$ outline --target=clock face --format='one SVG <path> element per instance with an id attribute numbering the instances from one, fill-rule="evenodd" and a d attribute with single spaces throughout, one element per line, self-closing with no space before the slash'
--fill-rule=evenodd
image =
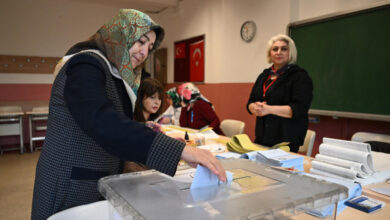
<path id="1" fill-rule="evenodd" d="M 241 28 L 241 37 L 244 41 L 249 42 L 253 39 L 256 33 L 256 24 L 252 21 L 245 21 Z"/>

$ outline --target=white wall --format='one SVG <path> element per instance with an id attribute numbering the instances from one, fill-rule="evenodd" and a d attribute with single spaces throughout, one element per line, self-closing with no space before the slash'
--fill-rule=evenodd
<path id="1" fill-rule="evenodd" d="M 2 29 L 2 33 L 0 36 L 0 53 L 9 55 L 50 56 L 62 56 L 70 46 L 82 40 L 86 39 L 97 31 L 99 27 L 113 17 L 119 10 L 119 6 L 112 6 L 101 4 L 86 3 L 67 0 L 2 0 L 0 11 L 0 25 Z"/>
<path id="2" fill-rule="evenodd" d="M 88 1 L 79 2 L 76 0 L 1 0 L 0 15 L 0 26 L 2 29 L 0 36 L 0 55 L 7 55 L 39 56 L 60 57 L 74 44 L 86 39 L 93 34 L 106 22 L 116 14 L 123 5 L 95 3 Z M 54 78 L 52 74 L 0 74 L 0 83 L 9 84 L 27 83 L 30 84 L 51 84 Z"/>
<path id="3" fill-rule="evenodd" d="M 183 0 L 178 8 L 166 11 L 153 18 L 165 27 L 167 35 L 162 45 L 168 48 L 168 81 L 173 82 L 174 61 L 173 54 L 174 42 L 205 34 L 205 79 L 206 83 L 230 83 L 253 82 L 261 71 L 270 66 L 266 61 L 266 45 L 269 38 L 279 33 L 286 33 L 288 24 L 293 22 L 325 15 L 375 6 L 379 4 L 390 3 L 390 1 L 366 0 L 252 0 Z M 257 25 L 257 34 L 252 42 L 246 43 L 240 39 L 240 29 L 245 20 L 254 20 Z"/>
<path id="4" fill-rule="evenodd" d="M 284 25 L 289 21 L 288 17 L 289 1 L 279 0 L 272 1 L 246 0 L 186 0 L 180 3 L 179 8 L 167 11 L 155 17 L 155 19 L 166 28 L 167 35 L 164 41 L 163 46 L 168 48 L 168 81 L 173 82 L 174 61 L 173 52 L 174 42 L 200 35 L 205 35 L 205 79 L 206 83 L 232 82 L 252 82 L 264 67 L 266 67 L 265 54 L 265 43 L 269 37 L 280 32 L 284 32 Z M 257 26 L 257 35 L 249 44 L 240 39 L 240 33 L 241 25 L 247 20 L 252 20 L 256 22 Z M 273 22 L 269 22 L 273 17 L 278 18 Z"/>
<path id="5" fill-rule="evenodd" d="M 371 7 L 384 2 L 390 4 L 390 0 L 383 1 L 373 0 L 233 0 L 182 0 L 178 7 L 169 9 L 157 15 L 151 15 L 154 20 L 164 26 L 166 30 L 166 37 L 162 46 L 168 47 L 168 82 L 173 82 L 173 42 L 205 34 L 205 60 L 206 83 L 226 83 L 253 82 L 261 71 L 270 65 L 266 63 L 265 56 L 266 43 L 270 37 L 278 33 L 285 33 L 288 23 L 332 13 L 366 7 Z M 118 9 L 132 6 L 108 1 L 97 1 L 57 0 L 2 0 L 0 10 L 0 26 L 2 30 L 0 37 L 0 54 L 7 55 L 54 56 L 62 56 L 70 46 L 89 37 L 102 25 L 118 13 Z M 251 43 L 246 43 L 240 39 L 240 30 L 242 23 L 247 20 L 254 20 L 257 25 L 257 35 Z M 28 74 L 20 83 L 37 83 L 33 74 Z M 10 73 L 0 78 L 0 83 L 15 82 Z"/>

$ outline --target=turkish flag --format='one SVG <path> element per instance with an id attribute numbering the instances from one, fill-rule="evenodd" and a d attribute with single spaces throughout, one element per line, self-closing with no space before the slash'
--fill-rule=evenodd
<path id="1" fill-rule="evenodd" d="M 177 43 L 179 44 L 175 44 L 175 58 L 178 59 L 185 58 L 186 56 L 186 44 L 184 43 Z"/>
<path id="2" fill-rule="evenodd" d="M 190 45 L 190 81 L 193 82 L 203 82 L 204 80 L 204 40 L 193 43 L 193 44 Z"/>

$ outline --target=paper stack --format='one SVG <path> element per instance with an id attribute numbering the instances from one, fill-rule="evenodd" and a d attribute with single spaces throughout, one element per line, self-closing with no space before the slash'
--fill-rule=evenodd
<path id="1" fill-rule="evenodd" d="M 214 139 L 219 138 L 219 135 L 216 133 L 215 132 L 212 127 L 204 127 L 206 128 L 199 129 L 198 134 L 199 136 L 199 134 L 203 136 L 207 139 Z"/>
<path id="2" fill-rule="evenodd" d="M 373 165 L 373 161 L 371 153 L 371 148 L 369 144 L 328 138 L 324 138 L 322 143 L 319 148 L 319 154 L 317 154 L 312 162 L 312 167 L 310 171 L 311 173 L 321 175 L 338 178 L 345 178 L 349 179 L 356 180 L 360 178 L 368 178 L 375 173 Z"/>
<path id="3" fill-rule="evenodd" d="M 273 150 L 259 151 L 257 152 L 256 159 L 259 162 L 267 164 L 271 166 L 278 166 L 288 168 L 292 168 L 296 169 L 300 171 L 303 171 L 304 169 L 303 165 L 304 157 L 299 155 L 289 153 L 284 151 L 280 149 L 271 149 Z"/>
<path id="4" fill-rule="evenodd" d="M 248 153 L 248 152 L 261 150 L 263 149 L 258 146 L 257 146 L 251 142 L 250 138 L 245 134 L 237 134 L 239 135 L 234 135 L 231 139 L 231 141 L 227 143 L 228 150 L 232 152 L 235 152 L 241 154 Z"/>

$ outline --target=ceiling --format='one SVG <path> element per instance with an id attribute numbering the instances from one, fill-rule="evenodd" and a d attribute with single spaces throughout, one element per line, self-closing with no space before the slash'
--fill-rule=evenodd
<path id="1" fill-rule="evenodd" d="M 132 8 L 137 9 L 144 12 L 152 14 L 157 14 L 169 8 L 170 7 L 175 7 L 179 4 L 177 3 L 184 0 L 67 0 L 69 1 L 73 1 L 84 2 L 89 3 L 102 4 L 121 7 L 122 8 Z"/>

